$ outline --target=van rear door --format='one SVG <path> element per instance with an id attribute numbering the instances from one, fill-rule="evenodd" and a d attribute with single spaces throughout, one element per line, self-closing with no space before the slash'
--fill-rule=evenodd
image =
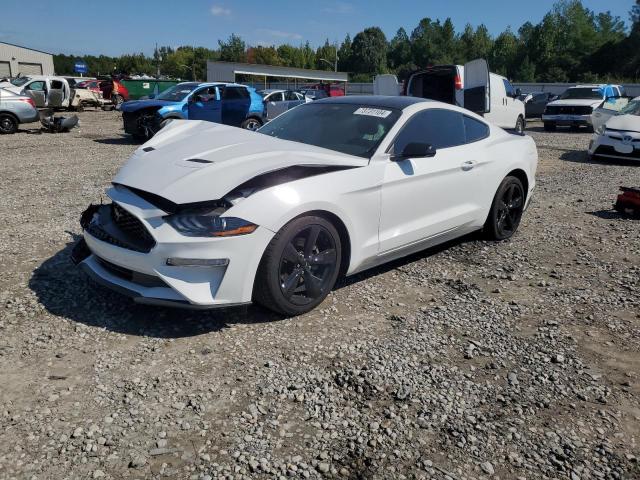
<path id="1" fill-rule="evenodd" d="M 464 64 L 464 108 L 479 114 L 484 114 L 491 111 L 491 96 L 489 67 L 486 59 L 477 59 Z"/>

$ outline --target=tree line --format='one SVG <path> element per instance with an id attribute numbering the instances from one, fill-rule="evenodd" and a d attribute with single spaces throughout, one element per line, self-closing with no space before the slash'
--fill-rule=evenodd
<path id="1" fill-rule="evenodd" d="M 73 74 L 73 63 L 78 58 L 84 59 L 93 75 L 106 75 L 114 73 L 160 75 L 189 80 L 206 80 L 206 60 L 215 60 L 275 65 L 324 70 L 333 70 L 336 61 L 339 70 L 349 72 L 351 81 L 368 82 L 378 73 L 395 73 L 402 80 L 415 69 L 437 64 L 462 64 L 474 58 L 487 58 L 492 71 L 519 82 L 589 82 L 640 81 L 640 0 L 636 0 L 630 14 L 631 25 L 628 29 L 623 20 L 607 11 L 595 12 L 585 7 L 580 0 L 558 0 L 538 24 L 527 22 L 516 31 L 509 28 L 493 37 L 483 23 L 474 29 L 469 23 L 462 32 L 457 32 L 450 18 L 444 20 L 423 18 L 409 34 L 403 27 L 389 40 L 378 26 L 366 28 L 351 39 L 348 34 L 340 44 L 331 44 L 328 40 L 315 50 L 308 41 L 300 45 L 249 46 L 240 36 L 233 34 L 226 40 L 219 40 L 217 48 L 186 46 L 156 48 L 151 58 L 142 53 L 122 55 L 118 57 L 53 55 L 57 74 Z"/>

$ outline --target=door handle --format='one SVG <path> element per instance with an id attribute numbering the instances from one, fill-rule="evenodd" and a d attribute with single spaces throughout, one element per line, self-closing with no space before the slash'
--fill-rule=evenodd
<path id="1" fill-rule="evenodd" d="M 473 169 L 476 164 L 476 162 L 474 161 L 465 161 L 461 166 L 462 170 L 464 171 L 468 171 Z"/>

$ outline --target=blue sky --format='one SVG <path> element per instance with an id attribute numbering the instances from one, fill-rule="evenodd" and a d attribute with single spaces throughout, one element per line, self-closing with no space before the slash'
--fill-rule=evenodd
<path id="1" fill-rule="evenodd" d="M 308 2 L 281 0 L 181 0 L 111 0 L 107 2 L 94 0 L 65 0 L 61 2 L 46 0 L 29 0 L 27 9 L 24 2 L 9 1 L 0 8 L 0 40 L 54 53 L 116 55 L 143 51 L 150 55 L 155 44 L 172 46 L 191 45 L 215 47 L 218 39 L 225 39 L 232 33 L 239 34 L 248 44 L 298 44 L 308 39 L 314 47 L 328 38 L 330 42 L 342 40 L 347 32 L 353 36 L 367 26 L 380 26 L 390 39 L 401 26 L 410 33 L 422 17 L 441 18 L 451 17 L 459 31 L 467 22 L 475 26 L 483 22 L 494 35 L 509 26 L 516 30 L 526 21 L 538 22 L 553 4 L 553 0 L 538 0 L 534 2 L 519 2 L 512 0 L 396 0 L 392 2 L 357 0 L 324 0 Z M 584 5 L 596 11 L 609 10 L 626 21 L 634 0 L 583 0 Z"/>

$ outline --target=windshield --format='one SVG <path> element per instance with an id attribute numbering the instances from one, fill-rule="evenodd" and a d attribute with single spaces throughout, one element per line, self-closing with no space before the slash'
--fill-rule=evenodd
<path id="1" fill-rule="evenodd" d="M 19 77 L 12 80 L 11 79 L 11 84 L 18 87 L 22 86 L 27 83 L 30 79 L 29 77 Z"/>
<path id="2" fill-rule="evenodd" d="M 397 109 L 374 107 L 357 104 L 309 103 L 294 108 L 276 118 L 259 129 L 258 132 L 278 138 L 316 146 L 359 157 L 370 158 L 380 143 L 399 118 L 401 112 Z"/>
<path id="3" fill-rule="evenodd" d="M 588 87 L 586 88 L 571 88 L 567 90 L 560 96 L 559 100 L 574 99 L 590 99 L 599 100 L 604 98 L 601 88 L 594 88 Z"/>
<path id="4" fill-rule="evenodd" d="M 161 100 L 172 101 L 176 101 L 176 102 L 184 100 L 198 85 L 197 83 L 189 83 L 187 84 L 179 84 L 171 87 L 165 90 L 158 95 L 155 99 Z"/>
<path id="5" fill-rule="evenodd" d="M 628 103 L 625 107 L 615 114 L 618 115 L 633 115 L 640 116 L 640 100 L 633 100 Z"/>

